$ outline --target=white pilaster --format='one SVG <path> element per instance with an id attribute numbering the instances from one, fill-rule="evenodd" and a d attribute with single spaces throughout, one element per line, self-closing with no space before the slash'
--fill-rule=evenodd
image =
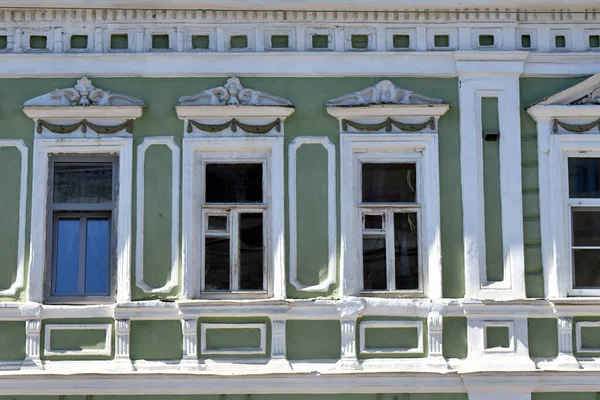
<path id="1" fill-rule="evenodd" d="M 37 366 L 35 367 L 43 368 L 40 358 L 40 346 L 41 348 L 40 335 L 42 322 L 38 319 L 33 320 L 25 320 L 26 340 L 26 355 L 24 363 L 24 366 L 32 367 Z"/>
<path id="2" fill-rule="evenodd" d="M 181 364 L 182 368 L 187 369 L 193 369 L 199 367 L 199 363 L 197 350 L 198 334 L 198 327 L 197 329 L 198 320 L 196 317 L 191 319 L 185 319 L 181 320 L 183 336 L 183 358 Z"/>
<path id="3" fill-rule="evenodd" d="M 508 57 L 495 63 L 481 62 L 477 55 L 457 56 L 466 58 L 457 60 L 457 68 L 460 75 L 459 91 L 461 150 L 461 174 L 463 209 L 464 248 L 466 298 L 495 299 L 517 299 L 525 297 L 522 195 L 519 76 L 523 69 L 523 56 L 511 52 Z M 500 156 L 500 176 L 504 277 L 502 281 L 492 282 L 488 281 L 486 272 L 483 164 L 483 140 L 481 106 L 484 97 L 498 97 Z"/>
<path id="4" fill-rule="evenodd" d="M 341 319 L 341 358 L 338 363 L 338 368 L 345 370 L 352 370 L 361 369 L 360 363 L 358 362 L 356 344 L 356 330 L 357 320 L 356 316 L 348 316 Z"/>
<path id="5" fill-rule="evenodd" d="M 572 317 L 558 317 L 558 356 L 551 364 L 551 369 L 579 369 L 579 364 L 573 353 L 573 330 Z"/>
<path id="6" fill-rule="evenodd" d="M 443 356 L 442 340 L 443 340 L 442 334 L 443 326 L 443 317 L 439 312 L 435 311 L 429 313 L 427 320 L 428 326 L 428 345 L 429 347 L 427 363 L 430 367 L 447 368 L 448 366 Z"/>
<path id="7" fill-rule="evenodd" d="M 129 319 L 115 319 L 115 362 L 119 368 L 132 369 L 132 364 L 130 358 L 130 325 L 131 323 Z"/>
<path id="8" fill-rule="evenodd" d="M 285 371 L 292 371 L 291 366 L 286 357 L 286 320 L 282 318 L 271 318 L 271 359 L 268 364 L 277 372 Z"/>

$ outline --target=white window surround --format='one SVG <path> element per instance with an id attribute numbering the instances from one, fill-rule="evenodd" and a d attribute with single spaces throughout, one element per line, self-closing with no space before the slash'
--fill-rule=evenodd
<path id="1" fill-rule="evenodd" d="M 600 328 L 600 321 L 579 321 L 575 323 L 576 349 L 577 353 L 600 353 L 600 348 L 593 348 L 583 347 L 582 336 L 582 328 L 596 328 L 596 329 Z"/>
<path id="2" fill-rule="evenodd" d="M 117 202 L 117 227 L 116 240 L 117 244 L 116 285 L 117 292 L 116 301 L 122 303 L 130 301 L 131 297 L 131 278 L 130 255 L 131 251 L 132 171 L 132 138 L 112 138 L 94 139 L 37 139 L 34 143 L 33 176 L 32 198 L 36 199 L 32 205 L 32 221 L 31 236 L 32 258 L 29 274 L 28 301 L 42 302 L 44 295 L 43 285 L 46 260 L 46 219 L 48 194 L 48 159 L 50 155 L 59 154 L 116 154 L 119 158 L 119 190 Z"/>
<path id="3" fill-rule="evenodd" d="M 223 86 L 205 90 L 195 95 L 181 97 L 176 108 L 178 118 L 184 120 L 182 204 L 183 265 L 181 298 L 190 300 L 202 297 L 203 255 L 201 250 L 203 246 L 203 221 L 201 204 L 203 197 L 203 160 L 230 162 L 262 162 L 264 166 L 263 173 L 264 196 L 263 201 L 266 205 L 264 224 L 265 228 L 265 249 L 266 277 L 265 294 L 259 296 L 280 299 L 285 298 L 284 193 L 283 132 L 283 121 L 294 112 L 294 107 L 288 100 L 263 92 L 243 87 L 238 78 L 232 77 Z M 277 127 L 261 134 L 246 133 L 241 127 L 232 129 L 233 119 L 246 124 L 269 124 L 278 121 Z M 228 127 L 216 132 L 204 132 L 204 125 L 229 123 Z M 224 292 L 217 297 L 242 299 L 249 294 Z M 194 121 L 204 124 L 191 129 Z"/>
<path id="4" fill-rule="evenodd" d="M 110 135 L 96 133 L 90 128 L 87 134 L 80 128 L 70 133 L 52 133 L 45 128 L 39 133 L 34 133 L 32 193 L 33 202 L 31 216 L 31 258 L 29 274 L 28 300 L 34 302 L 42 302 L 44 297 L 44 273 L 47 261 L 46 244 L 49 156 L 57 154 L 115 154 L 119 157 L 116 247 L 117 260 L 114 269 L 116 276 L 116 303 L 130 302 L 131 296 L 131 260 L 132 164 L 133 138 L 123 129 Z M 85 121 L 99 125 L 110 125 L 140 118 L 145 104 L 140 100 L 126 95 L 95 88 L 87 78 L 81 78 L 73 88 L 60 89 L 34 98 L 25 102 L 23 109 L 26 115 L 36 122 L 36 130 L 40 128 L 40 121 L 68 125 Z"/>
<path id="5" fill-rule="evenodd" d="M 46 356 L 79 356 L 83 355 L 108 356 L 112 355 L 112 324 L 46 324 L 44 331 L 44 350 L 43 354 Z M 99 349 L 64 350 L 51 349 L 51 336 L 53 331 L 58 331 L 60 330 L 78 331 L 102 330 L 105 332 L 104 347 Z"/>
<path id="6" fill-rule="evenodd" d="M 360 354 L 395 354 L 399 355 L 406 354 L 420 354 L 424 352 L 423 337 L 423 321 L 410 321 L 368 321 L 360 322 L 359 326 L 360 344 Z M 417 341 L 417 346 L 413 348 L 368 348 L 366 345 L 366 329 L 401 329 L 403 328 L 411 328 L 416 329 Z"/>
<path id="7" fill-rule="evenodd" d="M 568 173 L 566 164 L 568 156 L 587 157 L 600 154 L 600 133 L 596 128 L 584 133 L 570 133 L 558 126 L 554 133 L 554 120 L 569 124 L 580 124 L 594 121 L 600 118 L 600 105 L 591 98 L 589 104 L 569 104 L 593 92 L 600 84 L 600 73 L 592 77 L 572 87 L 554 95 L 530 107 L 527 111 L 537 122 L 539 183 L 540 200 L 540 221 L 545 293 L 548 298 L 564 298 L 570 296 L 600 296 L 600 289 L 572 289 L 570 245 L 570 222 L 568 200 Z"/>
<path id="8" fill-rule="evenodd" d="M 284 270 L 285 266 L 284 253 L 284 213 L 283 204 L 284 200 L 283 179 L 283 136 L 262 136 L 260 137 L 246 137 L 233 140 L 229 137 L 201 137 L 195 138 L 187 137 L 183 139 L 183 256 L 182 297 L 188 299 L 206 297 L 201 293 L 202 261 L 202 213 L 200 207 L 203 182 L 202 166 L 204 161 L 241 162 L 264 162 L 265 190 L 267 208 L 265 214 L 265 255 L 267 266 L 268 285 L 265 287 L 268 297 L 284 298 L 285 289 Z M 232 295 L 236 298 L 244 298 L 244 293 Z M 219 298 L 229 297 L 224 292 Z"/>
<path id="9" fill-rule="evenodd" d="M 200 346 L 200 351 L 202 356 L 207 355 L 265 355 L 267 351 L 267 329 L 265 323 L 201 323 Z M 260 339 L 258 347 L 254 348 L 242 348 L 220 349 L 208 349 L 207 344 L 207 330 L 232 330 L 234 329 L 257 330 L 260 332 Z"/>
<path id="10" fill-rule="evenodd" d="M 341 136 L 340 146 L 341 158 L 341 250 L 340 265 L 342 282 L 341 287 L 342 296 L 356 296 L 361 294 L 363 286 L 361 260 L 362 236 L 358 203 L 360 162 L 364 160 L 380 160 L 384 158 L 394 162 L 409 160 L 418 164 L 417 198 L 420 204 L 419 254 L 420 260 L 420 290 L 377 292 L 385 295 L 412 296 L 416 295 L 437 299 L 442 297 L 440 225 L 439 163 L 437 131 L 440 117 L 446 113 L 450 106 L 437 99 L 398 87 L 390 81 L 384 80 L 373 86 L 360 91 L 329 100 L 326 105 L 327 112 L 339 120 Z M 375 125 L 391 119 L 395 124 L 365 134 L 357 124 Z M 406 133 L 398 127 L 403 123 L 423 125 L 417 132 Z"/>
<path id="11" fill-rule="evenodd" d="M 510 321 L 483 321 L 484 339 L 484 343 L 483 352 L 487 354 L 493 354 L 510 353 L 515 352 L 514 322 Z M 509 346 L 506 348 L 501 347 L 489 348 L 488 345 L 488 337 L 487 328 L 493 327 L 508 328 L 507 336 L 508 334 Z"/>

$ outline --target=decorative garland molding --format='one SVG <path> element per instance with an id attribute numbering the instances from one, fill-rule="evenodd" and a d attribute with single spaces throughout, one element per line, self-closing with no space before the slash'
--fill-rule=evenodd
<path id="1" fill-rule="evenodd" d="M 327 137 L 305 136 L 300 136 L 293 140 L 288 149 L 289 156 L 288 165 L 288 177 L 289 219 L 290 241 L 289 249 L 290 277 L 291 284 L 299 291 L 314 292 L 327 292 L 336 281 L 337 275 L 337 222 L 336 195 L 337 191 L 336 174 L 336 155 L 335 146 Z M 307 285 L 300 282 L 297 275 L 297 180 L 296 165 L 297 151 L 302 145 L 322 145 L 327 152 L 328 166 L 328 189 L 327 193 L 328 209 L 328 270 L 327 279 L 315 285 Z"/>
<path id="2" fill-rule="evenodd" d="M 82 133 L 87 133 L 88 128 L 99 134 L 114 134 L 125 130 L 126 133 L 133 134 L 133 120 L 128 120 L 122 124 L 114 125 L 107 125 L 109 126 L 94 124 L 86 120 L 71 124 L 62 125 L 58 124 L 52 124 L 46 121 L 39 119 L 37 123 L 36 133 L 41 134 L 44 132 L 44 128 L 52 133 L 63 134 L 67 134 L 72 133 L 80 129 Z"/>
<path id="3" fill-rule="evenodd" d="M 167 136 L 163 137 L 146 137 L 137 149 L 137 154 L 136 207 L 138 215 L 136 221 L 136 251 L 135 258 L 136 286 L 146 293 L 169 293 L 178 285 L 179 267 L 179 198 L 180 176 L 180 150 L 172 136 Z M 171 190 L 172 196 L 171 203 L 171 272 L 169 281 L 159 288 L 152 288 L 144 281 L 144 262 L 143 258 L 144 240 L 144 206 L 145 184 L 144 180 L 145 156 L 146 150 L 152 145 L 161 145 L 166 146 L 171 150 L 172 164 L 172 173 L 171 177 L 172 185 Z"/>
<path id="4" fill-rule="evenodd" d="M 591 130 L 597 127 L 600 131 L 600 118 L 596 120 L 589 123 L 579 124 L 570 124 L 562 122 L 557 119 L 553 119 L 553 127 L 552 129 L 554 133 L 558 133 L 560 127 L 569 132 L 576 133 L 583 133 Z"/>
<path id="5" fill-rule="evenodd" d="M 348 131 L 348 126 L 359 131 L 379 131 L 384 130 L 387 132 L 391 132 L 394 127 L 403 131 L 410 132 L 417 132 L 426 128 L 433 130 L 436 128 L 434 116 L 425 122 L 420 124 L 410 123 L 404 123 L 388 118 L 384 121 L 380 123 L 371 124 L 355 122 L 343 118 L 341 122 L 343 131 Z"/>
<path id="6" fill-rule="evenodd" d="M 222 124 L 202 124 L 192 120 L 188 120 L 187 133 L 193 133 L 193 129 L 194 127 L 204 132 L 217 133 L 229 129 L 235 133 L 239 128 L 247 133 L 256 134 L 265 134 L 275 129 L 277 133 L 281 133 L 281 121 L 279 118 L 272 122 L 272 123 L 260 125 L 245 124 L 234 118 L 229 121 Z"/>

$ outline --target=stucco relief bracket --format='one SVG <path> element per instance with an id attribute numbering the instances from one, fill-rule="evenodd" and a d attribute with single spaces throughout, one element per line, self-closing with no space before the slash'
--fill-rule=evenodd
<path id="1" fill-rule="evenodd" d="M 554 133 L 558 133 L 559 130 L 559 126 L 569 132 L 576 133 L 583 133 L 596 128 L 600 129 L 600 119 L 598 119 L 589 123 L 583 124 L 569 124 L 562 122 L 557 119 L 553 119 L 553 127 L 552 129 Z"/>
<path id="2" fill-rule="evenodd" d="M 147 138 L 137 147 L 137 169 L 136 206 L 138 215 L 136 221 L 136 249 L 135 258 L 136 286 L 146 293 L 168 293 L 177 286 L 178 281 L 179 261 L 179 196 L 180 174 L 180 150 L 174 141 L 173 137 L 168 136 Z M 171 271 L 170 278 L 162 287 L 156 288 L 151 287 L 144 281 L 144 256 L 143 252 L 144 246 L 144 196 L 145 192 L 144 181 L 145 151 L 152 145 L 162 145 L 166 146 L 170 149 L 172 157 L 172 185 L 171 189 L 172 193 L 172 206 L 171 216 L 172 220 L 171 229 Z"/>
<path id="3" fill-rule="evenodd" d="M 25 258 L 25 240 L 27 200 L 28 159 L 28 149 L 23 140 L 0 140 L 0 148 L 5 147 L 16 147 L 20 153 L 21 157 L 21 166 L 19 202 L 19 220 L 17 250 L 17 266 L 15 279 L 9 288 L 0 291 L 0 296 L 14 296 L 19 289 L 23 288 L 24 282 Z"/>
<path id="4" fill-rule="evenodd" d="M 302 136 L 296 138 L 289 146 L 289 151 L 288 180 L 289 184 L 288 191 L 289 203 L 290 255 L 290 280 L 293 286 L 299 291 L 312 292 L 327 292 L 331 285 L 335 284 L 337 275 L 337 242 L 336 195 L 337 191 L 336 176 L 336 160 L 335 147 L 331 141 L 326 137 L 308 136 Z M 328 188 L 327 192 L 328 216 L 328 272 L 326 280 L 314 285 L 302 284 L 298 278 L 297 261 L 297 204 L 296 200 L 297 184 L 297 151 L 302 145 L 322 145 L 327 152 L 328 164 Z"/>

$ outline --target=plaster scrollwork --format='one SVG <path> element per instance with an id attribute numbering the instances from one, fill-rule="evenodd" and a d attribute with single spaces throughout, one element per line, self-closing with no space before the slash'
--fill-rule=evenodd
<path id="1" fill-rule="evenodd" d="M 388 80 L 383 80 L 375 85 L 359 91 L 341 96 L 330 100 L 326 103 L 325 107 L 351 107 L 377 105 L 416 105 L 441 104 L 443 100 L 426 96 L 415 92 L 411 90 L 407 90 L 399 87 Z"/>
<path id="2" fill-rule="evenodd" d="M 592 92 L 585 96 L 569 104 L 572 105 L 580 105 L 593 104 L 600 105 L 600 88 L 595 88 Z"/>
<path id="3" fill-rule="evenodd" d="M 206 90 L 194 95 L 181 97 L 179 100 L 179 106 L 229 106 L 233 105 L 238 106 L 270 106 L 293 107 L 292 103 L 285 99 L 268 93 L 248 88 L 244 88 L 238 78 L 233 77 L 228 79 L 226 84 L 222 86 Z"/>
<path id="4" fill-rule="evenodd" d="M 25 102 L 24 106 L 62 107 L 69 106 L 80 106 L 84 107 L 93 106 L 144 106 L 144 102 L 136 98 L 102 89 L 96 88 L 86 76 L 77 81 L 77 83 L 73 88 L 57 89 L 52 92 L 36 97 Z"/>

